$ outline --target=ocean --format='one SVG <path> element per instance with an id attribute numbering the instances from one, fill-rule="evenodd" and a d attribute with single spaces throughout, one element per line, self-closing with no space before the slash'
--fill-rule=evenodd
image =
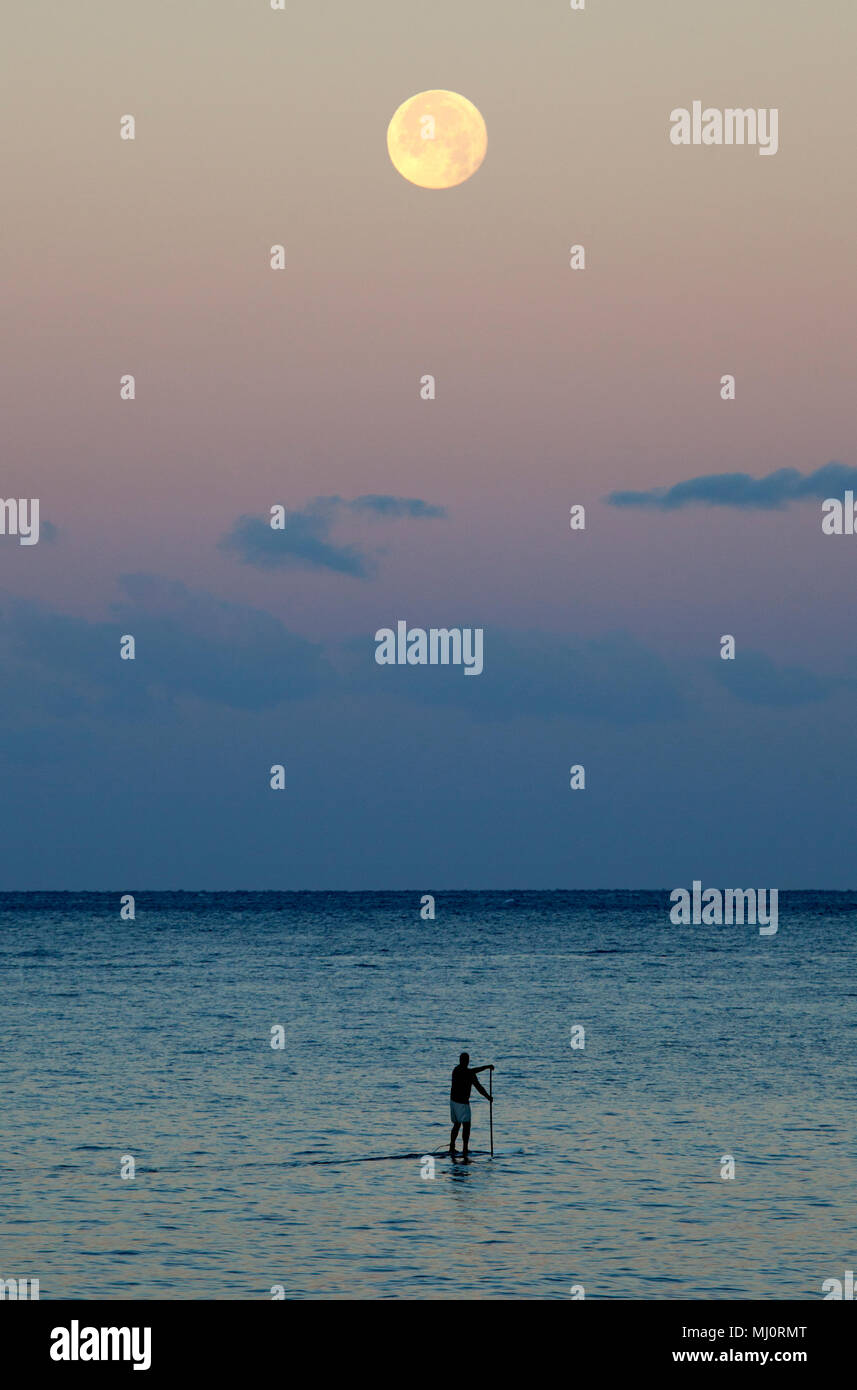
<path id="1" fill-rule="evenodd" d="M 822 1298 L 821 1283 L 857 1266 L 854 1111 L 857 1077 L 856 893 L 782 892 L 777 934 L 765 937 L 754 926 L 674 926 L 669 920 L 669 892 L 437 892 L 435 920 L 421 918 L 419 890 L 393 893 L 138 892 L 135 921 L 120 920 L 120 892 L 0 894 L 0 966 L 4 1075 L 0 1156 L 0 1278 L 38 1278 L 41 1299 L 743 1299 L 801 1300 Z M 464 1049 L 475 1067 L 493 1062 L 495 1156 L 489 1157 L 488 1102 L 473 1098 L 473 1160 L 466 1166 L 435 1153 L 449 1140 L 449 1074 Z"/>

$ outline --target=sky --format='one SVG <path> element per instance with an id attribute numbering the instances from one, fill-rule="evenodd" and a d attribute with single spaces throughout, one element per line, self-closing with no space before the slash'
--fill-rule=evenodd
<path id="1" fill-rule="evenodd" d="M 855 178 L 853 76 L 857 15 L 851 0 L 725 0 L 710 6 L 678 0 L 538 1 L 287 0 L 282 12 L 265 0 L 52 0 L 11 13 L 2 50 L 4 330 L 2 497 L 39 497 L 44 530 L 37 546 L 0 535 L 0 757 L 4 779 L 0 888 L 565 888 L 711 886 L 853 887 L 856 647 L 852 619 L 857 537 L 822 535 L 821 500 L 857 483 L 853 380 Z M 489 144 L 483 167 L 456 189 L 421 190 L 398 175 L 387 154 L 387 123 L 406 98 L 434 87 L 460 92 L 483 113 Z M 377 667 L 374 633 L 403 619 L 410 625 L 483 628 L 484 672 Z M 672 145 L 669 113 L 694 103 L 779 110 L 779 151 Z M 119 636 L 135 635 L 136 660 L 119 661 Z M 135 374 L 136 400 L 119 400 L 122 374 Z M 735 635 L 735 662 L 719 659 L 721 635 Z M 570 790 L 570 765 L 586 767 L 586 790 Z M 586 530 L 569 529 L 570 506 L 586 507 Z M 585 246 L 586 270 L 569 268 L 570 245 Z M 436 400 L 420 399 L 422 375 L 436 376 Z M 119 140 L 120 117 L 131 113 L 137 138 Z M 722 375 L 735 375 L 735 401 L 720 399 Z M 284 791 L 268 786 L 273 764 L 286 767 Z M 288 519 L 281 534 L 266 524 L 276 504 Z M 273 244 L 285 246 L 285 270 L 269 268 Z"/>

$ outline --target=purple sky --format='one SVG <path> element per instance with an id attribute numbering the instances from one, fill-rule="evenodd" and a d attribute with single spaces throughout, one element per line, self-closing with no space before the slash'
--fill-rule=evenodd
<path id="1" fill-rule="evenodd" d="M 852 614 L 857 537 L 822 537 L 817 497 L 774 510 L 698 505 L 669 512 L 607 505 L 606 496 L 723 474 L 856 465 L 852 376 L 854 310 L 853 3 L 731 0 L 690 13 L 685 0 L 528 6 L 504 0 L 303 4 L 275 14 L 265 3 L 96 0 L 81 17 L 57 0 L 13 15 L 3 65 L 13 138 L 5 166 L 6 355 L 0 392 L 5 444 L 2 496 L 37 496 L 57 535 L 29 548 L 0 536 L 0 643 L 7 675 L 0 749 L 9 788 L 1 887 L 282 887 L 675 886 L 696 877 L 779 886 L 850 887 L 856 661 Z M 421 191 L 398 176 L 386 156 L 385 127 L 401 100 L 431 86 L 455 89 L 477 104 L 488 126 L 488 158 L 471 181 L 447 192 Z M 389 519 L 339 505 L 323 535 L 332 553 L 360 554 L 366 578 L 296 554 L 270 567 L 222 544 L 242 517 L 263 517 L 276 502 L 311 528 L 313 498 L 420 498 L 445 516 Z M 485 628 L 484 675 L 414 671 L 406 685 L 373 663 L 375 629 L 396 623 Z M 672 147 L 669 111 L 694 102 L 779 109 L 780 151 Z M 119 663 L 120 633 L 138 635 L 137 661 Z M 737 636 L 737 662 L 718 661 L 720 634 Z M 586 764 L 587 791 L 568 790 L 570 763 Z M 288 790 L 272 794 L 266 772 L 285 763 Z M 571 504 L 586 504 L 586 532 L 568 531 Z M 137 401 L 118 400 L 123 372 L 137 376 Z M 136 115 L 137 140 L 119 141 L 119 117 Z M 586 272 L 569 270 L 568 248 L 586 245 Z M 286 271 L 268 269 L 271 244 L 286 245 Z M 437 400 L 419 399 L 422 374 L 436 375 Z M 722 374 L 737 377 L 737 400 L 720 401 Z"/>

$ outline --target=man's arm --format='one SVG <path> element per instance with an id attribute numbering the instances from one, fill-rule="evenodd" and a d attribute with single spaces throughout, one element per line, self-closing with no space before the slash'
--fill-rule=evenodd
<path id="1" fill-rule="evenodd" d="M 478 1092 L 490 1101 L 492 1098 L 475 1077 L 477 1073 L 486 1070 L 493 1070 L 493 1065 L 489 1065 L 471 1069 L 471 1076 L 472 1082 Z"/>

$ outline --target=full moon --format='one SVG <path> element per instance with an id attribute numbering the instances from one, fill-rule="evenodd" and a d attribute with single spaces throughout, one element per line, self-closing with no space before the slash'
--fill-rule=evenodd
<path id="1" fill-rule="evenodd" d="M 418 186 L 430 189 L 451 188 L 469 179 L 482 164 L 487 150 L 487 131 L 482 115 L 468 99 L 452 91 L 432 90 L 417 94 L 401 104 L 392 117 L 387 132 L 387 147 L 393 165 L 404 178 Z"/>

